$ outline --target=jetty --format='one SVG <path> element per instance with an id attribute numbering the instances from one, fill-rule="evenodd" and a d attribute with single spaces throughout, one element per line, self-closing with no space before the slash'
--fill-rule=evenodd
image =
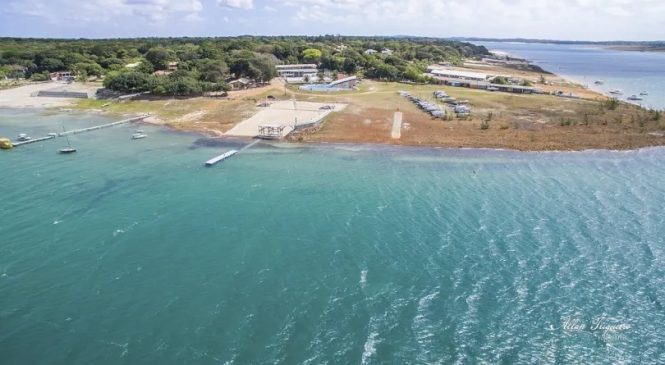
<path id="1" fill-rule="evenodd" d="M 239 152 L 236 150 L 231 150 L 223 154 L 215 157 L 205 162 L 205 165 L 209 167 L 209 166 L 213 166 L 219 162 L 224 160 L 234 155 Z"/>
<path id="2" fill-rule="evenodd" d="M 231 150 L 213 158 L 205 162 L 205 166 L 209 166 L 207 167 L 213 166 L 218 163 L 231 157 L 238 153 L 243 151 L 255 145 L 262 141 L 259 139 L 256 140 L 243 147 L 238 150 Z"/>
<path id="3" fill-rule="evenodd" d="M 73 130 L 68 131 L 59 133 L 58 136 L 64 136 L 72 134 L 77 134 L 96 130 L 100 129 L 107 128 L 119 125 L 141 121 L 149 117 L 145 114 L 144 116 L 136 117 L 123 120 L 106 124 L 85 128 Z"/>
<path id="4" fill-rule="evenodd" d="M 22 141 L 12 141 L 11 143 L 13 147 L 17 147 L 23 145 L 39 142 L 52 139 L 56 136 L 52 135 L 44 137 L 38 138 Z"/>

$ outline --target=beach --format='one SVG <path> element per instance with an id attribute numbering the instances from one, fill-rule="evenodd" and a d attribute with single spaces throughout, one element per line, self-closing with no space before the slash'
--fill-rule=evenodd
<path id="1" fill-rule="evenodd" d="M 198 97 L 183 99 L 148 97 L 124 101 L 33 97 L 37 91 L 66 88 L 88 92 L 92 96 L 98 84 L 36 84 L 0 91 L 0 107 L 65 109 L 86 112 L 94 111 L 120 118 L 141 114 L 152 115 L 146 122 L 184 131 L 197 132 L 216 137 L 231 135 L 250 137 L 257 135 L 259 125 L 281 124 L 291 132 L 294 123 L 315 119 L 321 106 L 338 104 L 346 106 L 331 111 L 316 128 L 301 130 L 290 136 L 289 140 L 305 143 L 365 143 L 458 148 L 497 148 L 527 151 L 600 149 L 625 150 L 664 145 L 665 119 L 639 106 L 623 102 L 607 106 L 608 97 L 559 75 L 516 69 L 469 60 L 463 67 L 450 67 L 454 69 L 518 77 L 532 83 L 542 94 L 528 95 L 437 85 L 421 85 L 363 80 L 358 91 L 335 93 L 319 93 L 302 91 L 275 78 L 267 87 L 232 92 L 225 98 Z M 459 100 L 467 100 L 473 111 L 469 117 L 446 120 L 434 119 L 398 93 L 403 91 L 438 104 L 432 92 L 442 90 Z M 391 137 L 393 114 L 398 110 L 404 115 L 399 140 Z M 288 110 L 277 105 L 291 105 L 293 98 L 303 106 L 303 110 Z M 267 109 L 259 105 L 270 99 L 276 105 Z M 309 103 L 318 106 L 309 112 L 305 106 Z"/>
<path id="2" fill-rule="evenodd" d="M 91 84 L 73 83 L 69 84 L 57 82 L 45 82 L 41 83 L 34 83 L 27 85 L 14 88 L 4 89 L 0 89 L 0 108 L 36 108 L 40 109 L 47 108 L 57 108 L 69 106 L 75 103 L 76 99 L 62 97 L 37 97 L 36 95 L 41 91 L 68 91 L 90 93 L 93 97 L 95 92 L 100 86 L 97 84 Z"/>

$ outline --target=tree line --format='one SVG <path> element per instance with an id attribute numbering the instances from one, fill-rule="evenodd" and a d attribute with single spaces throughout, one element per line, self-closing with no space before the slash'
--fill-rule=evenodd
<path id="1" fill-rule="evenodd" d="M 228 79 L 244 77 L 265 82 L 276 76 L 275 64 L 316 63 L 321 70 L 390 81 L 400 80 L 425 81 L 423 73 L 429 64 L 440 62 L 460 64 L 464 58 L 479 57 L 489 54 L 486 48 L 468 43 L 431 38 L 369 37 L 352 37 L 327 35 L 315 37 L 282 37 L 174 38 L 104 39 L 97 40 L 79 39 L 74 40 L 48 39 L 0 38 L 0 77 L 25 77 L 36 81 L 48 79 L 48 72 L 72 71 L 80 81 L 91 77 L 104 78 L 104 87 L 121 92 L 148 91 L 163 95 L 194 95 L 207 91 L 228 90 Z M 177 71 L 171 73 L 154 71 L 168 71 L 171 64 L 177 64 Z M 371 49 L 377 53 L 366 52 Z"/>

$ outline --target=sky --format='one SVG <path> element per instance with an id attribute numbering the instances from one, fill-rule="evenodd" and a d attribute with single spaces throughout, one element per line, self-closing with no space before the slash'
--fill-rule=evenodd
<path id="1" fill-rule="evenodd" d="M 82 0 L 0 0 L 0 37 L 93 38 L 169 36 L 297 35 L 339 34 L 344 35 L 401 35 L 447 37 L 533 38 L 567 40 L 665 40 L 665 0 Z"/>

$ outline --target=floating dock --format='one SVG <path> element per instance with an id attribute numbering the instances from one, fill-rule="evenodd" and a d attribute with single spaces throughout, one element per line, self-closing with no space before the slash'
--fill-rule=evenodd
<path id="1" fill-rule="evenodd" d="M 239 152 L 236 150 L 231 150 L 223 154 L 213 158 L 205 162 L 206 167 L 207 166 L 212 166 L 218 163 L 219 162 L 224 160 L 234 155 Z"/>
<path id="2" fill-rule="evenodd" d="M 39 138 L 37 138 L 24 141 L 14 141 L 10 143 L 13 145 L 13 147 L 17 147 L 23 145 L 34 143 L 42 141 L 49 140 L 55 138 L 55 136 L 51 136 L 53 135 Z"/>
<path id="3" fill-rule="evenodd" d="M 96 130 L 104 128 L 107 128 L 119 125 L 136 122 L 141 121 L 144 119 L 148 118 L 148 115 L 143 115 L 145 116 L 136 117 L 115 122 L 96 126 L 80 129 L 72 130 L 64 132 L 59 133 L 58 136 L 64 136 L 72 134 L 77 134 Z"/>

